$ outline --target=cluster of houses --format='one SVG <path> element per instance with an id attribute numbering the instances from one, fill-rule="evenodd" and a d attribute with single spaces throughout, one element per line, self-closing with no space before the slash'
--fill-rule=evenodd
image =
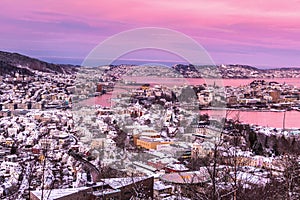
<path id="1" fill-rule="evenodd" d="M 53 74 L 37 72 L 36 76 L 30 77 L 19 75 L 12 77 L 3 77 L 0 86 L 0 162 L 0 198 L 8 198 L 53 199 L 130 199 L 133 195 L 143 199 L 173 199 L 181 195 L 183 189 L 182 185 L 195 184 L 201 186 L 210 182 L 209 173 L 200 167 L 190 166 L 191 160 L 197 160 L 213 154 L 215 149 L 215 145 L 221 141 L 224 134 L 231 135 L 219 127 L 209 125 L 208 121 L 199 121 L 198 110 L 190 101 L 195 95 L 196 99 L 204 104 L 209 104 L 210 101 L 225 102 L 223 96 L 211 96 L 218 88 L 210 86 L 195 94 L 191 92 L 189 87 L 185 85 L 172 88 L 163 85 L 122 83 L 131 88 L 123 93 L 117 93 L 113 99 L 113 107 L 107 108 L 97 105 L 86 105 L 83 100 L 95 96 L 95 92 L 104 93 L 114 86 L 113 82 L 117 81 L 127 68 L 125 67 L 113 68 L 113 74 L 102 74 L 111 67 L 101 69 L 101 78 L 94 79 L 98 74 L 81 73 L 75 80 L 75 75 Z M 273 169 L 279 166 L 277 159 L 269 159 L 262 156 L 255 156 L 250 152 L 236 148 L 233 151 L 242 168 L 238 177 L 246 183 L 250 176 L 258 178 L 263 169 Z M 298 92 L 289 86 L 260 82 L 254 82 L 249 88 L 249 93 L 255 90 L 280 90 L 280 95 L 272 93 L 277 103 L 281 103 L 283 95 L 287 99 L 287 92 Z M 101 168 L 110 167 L 125 173 L 127 177 L 119 177 L 106 179 L 101 177 Z M 231 152 L 225 149 L 223 154 L 224 160 L 224 165 L 230 172 L 231 158 Z M 266 177 L 250 184 L 266 183 L 269 178 Z M 227 87 L 227 91 L 236 92 Z M 283 169 L 275 169 L 279 172 Z"/>
<path id="2" fill-rule="evenodd" d="M 262 80 L 256 80 L 249 84 L 244 86 L 234 87 L 227 87 L 226 90 L 227 102 L 227 106 L 231 108 L 248 108 L 252 109 L 275 110 L 299 110 L 300 104 L 300 88 L 292 85 L 284 84 L 280 84 L 276 82 L 269 82 Z"/>
<path id="3" fill-rule="evenodd" d="M 141 176 L 154 176 L 154 185 L 158 184 L 163 185 L 162 188 L 168 188 L 169 195 L 174 194 L 180 190 L 177 183 L 164 178 L 171 174 L 194 173 L 187 164 L 192 159 L 202 158 L 213 153 L 216 144 L 221 140 L 221 133 L 231 135 L 222 129 L 203 123 L 194 127 L 185 127 L 181 124 L 184 120 L 192 122 L 193 118 L 189 111 L 180 106 L 181 103 L 172 98 L 172 93 L 169 88 L 156 85 L 144 84 L 123 94 L 118 94 L 117 98 L 113 99 L 116 103 L 110 108 L 104 108 L 100 106 L 92 107 L 92 112 L 85 111 L 83 115 L 85 123 L 90 127 L 94 125 L 93 129 L 99 132 L 91 130 L 84 137 L 86 144 L 91 144 L 90 148 L 97 152 L 97 155 L 102 154 L 101 165 L 114 165 L 120 170 L 126 171 L 129 175 L 134 173 Z M 266 169 L 271 169 L 280 172 L 282 168 L 278 167 L 280 162 L 276 159 L 260 156 L 256 156 L 251 152 L 245 151 L 237 148 L 235 155 L 242 170 L 239 173 L 238 178 L 246 183 L 248 179 L 250 184 L 265 184 L 269 181 Z M 124 146 L 120 148 L 118 145 L 118 139 L 125 133 L 123 140 Z M 228 159 L 224 159 L 227 169 L 230 169 L 230 155 Z M 208 177 L 200 183 L 209 181 Z M 160 198 L 168 196 L 165 192 Z M 263 174 L 263 178 L 258 178 Z M 226 158 L 225 152 L 223 157 Z M 88 117 L 88 113 L 92 115 Z"/>
<path id="4" fill-rule="evenodd" d="M 74 86 L 74 76 L 68 75 L 57 74 L 57 75 L 43 73 L 39 72 L 36 76 L 28 76 L 16 74 L 15 77 L 3 77 L 0 86 L 1 91 L 0 98 L 0 116 L 9 116 L 17 114 L 21 111 L 25 111 L 33 109 L 37 109 L 39 110 L 55 108 L 61 109 L 66 108 L 72 103 L 69 95 L 72 91 Z"/>
<path id="5" fill-rule="evenodd" d="M 7 76 L 2 78 L 0 100 L 0 111 L 1 115 L 0 128 L 0 157 L 1 163 L 0 194 L 1 198 L 9 198 L 13 195 L 19 199 L 28 198 L 30 191 L 43 189 L 79 187 L 87 182 L 86 171 L 81 162 L 69 154 L 70 149 L 76 149 L 83 154 L 88 150 L 77 140 L 74 124 L 73 115 L 70 109 L 72 104 L 72 100 L 70 96 L 74 87 L 74 75 L 54 74 L 36 72 L 35 76 L 25 76 L 17 74 L 13 77 Z"/>

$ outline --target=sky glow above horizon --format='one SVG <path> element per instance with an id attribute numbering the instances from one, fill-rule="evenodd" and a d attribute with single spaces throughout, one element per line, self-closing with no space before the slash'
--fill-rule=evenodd
<path id="1" fill-rule="evenodd" d="M 260 67 L 300 67 L 300 0 L 283 1 L 279 0 L 256 1 L 220 0 L 189 0 L 185 1 L 167 0 L 155 0 L 151 1 L 139 0 L 112 0 L 107 2 L 94 0 L 85 1 L 77 0 L 62 0 L 58 1 L 48 0 L 41 1 L 31 0 L 2 0 L 0 4 L 2 9 L 0 14 L 1 34 L 0 40 L 1 50 L 21 53 L 30 56 L 53 62 L 71 62 L 79 64 L 95 46 L 109 37 L 120 32 L 136 28 L 149 27 L 156 27 L 172 29 L 183 33 L 195 40 L 205 48 L 216 63 L 235 64 L 235 63 L 244 64 Z M 174 57 L 152 52 L 149 56 L 149 50 L 144 53 L 134 53 L 124 56 L 124 60 L 161 60 L 178 61 Z"/>

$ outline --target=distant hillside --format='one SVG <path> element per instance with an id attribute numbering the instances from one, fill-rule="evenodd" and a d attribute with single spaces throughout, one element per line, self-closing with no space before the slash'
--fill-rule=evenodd
<path id="1" fill-rule="evenodd" d="M 228 64 L 230 65 L 226 65 L 227 67 L 232 68 L 242 68 L 255 71 L 260 71 L 262 70 L 255 67 L 247 65 L 232 64 Z"/>
<path id="2" fill-rule="evenodd" d="M 16 72 L 22 73 L 27 75 L 31 75 L 36 71 L 51 73 L 63 73 L 70 74 L 76 72 L 78 66 L 69 65 L 57 64 L 49 63 L 33 58 L 23 55 L 17 53 L 13 53 L 0 51 L 0 74 L 3 75 L 8 74 L 12 74 Z"/>
<path id="3" fill-rule="evenodd" d="M 20 74 L 28 75 L 31 76 L 35 74 L 31 71 L 25 68 L 20 68 L 9 64 L 2 61 L 0 61 L 0 74 L 1 76 L 6 75 L 11 75 L 13 76 L 17 71 Z"/>
<path id="4" fill-rule="evenodd" d="M 246 65 L 232 64 L 225 65 L 207 66 L 205 67 L 201 66 L 185 65 L 180 64 L 172 66 L 172 68 L 177 71 L 185 77 L 188 78 L 211 77 L 212 74 L 217 74 L 223 78 L 300 78 L 300 68 L 293 67 L 287 68 L 260 69 L 258 68 Z"/>

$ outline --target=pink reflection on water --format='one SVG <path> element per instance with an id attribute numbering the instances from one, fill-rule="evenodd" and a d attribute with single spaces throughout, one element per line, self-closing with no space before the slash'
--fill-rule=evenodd
<path id="1" fill-rule="evenodd" d="M 81 103 L 81 104 L 90 106 L 95 105 L 100 105 L 104 107 L 110 107 L 111 105 L 111 99 L 112 93 L 108 93 L 103 95 L 95 97 L 94 97 L 87 99 L 82 102 Z"/>
<path id="2" fill-rule="evenodd" d="M 263 112 L 259 111 L 239 111 L 235 110 L 237 111 L 230 111 L 228 115 L 229 120 L 230 119 L 234 119 L 236 120 L 238 118 L 240 122 L 246 123 L 248 124 L 252 124 L 271 127 L 278 128 L 283 128 L 283 126 L 284 112 L 275 112 L 267 111 Z M 285 128 L 300 128 L 300 112 L 298 111 L 287 111 L 286 114 L 285 124 Z M 214 111 L 208 110 L 204 111 L 201 111 L 201 115 L 206 113 L 211 116 Z"/>

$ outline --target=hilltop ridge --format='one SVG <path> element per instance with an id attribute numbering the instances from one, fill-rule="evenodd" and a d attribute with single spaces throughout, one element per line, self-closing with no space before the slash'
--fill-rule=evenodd
<path id="1" fill-rule="evenodd" d="M 176 64 L 171 68 L 176 71 L 184 77 L 187 78 L 192 78 L 213 77 L 217 76 L 221 78 L 266 78 L 300 78 L 300 68 L 294 67 L 283 68 L 261 69 L 253 66 L 238 64 L 226 64 L 211 66 L 199 66 L 188 64 Z M 79 65 L 63 64 L 55 64 L 46 62 L 41 60 L 17 53 L 6 52 L 4 51 L 0 51 L 0 75 L 13 75 L 18 72 L 25 75 L 33 75 L 36 71 L 41 72 L 59 74 L 72 74 L 78 71 Z M 107 71 L 116 70 L 125 66 L 132 67 L 137 67 L 137 65 L 125 64 L 120 65 L 111 65 Z"/>
<path id="2" fill-rule="evenodd" d="M 200 66 L 188 65 L 178 64 L 171 67 L 177 71 L 181 74 L 186 78 L 191 78 L 212 77 L 219 76 L 222 78 L 300 78 L 300 68 L 293 67 L 285 68 L 281 68 L 261 69 L 251 66 L 247 65 L 235 64 L 226 64 L 211 66 Z"/>
<path id="3" fill-rule="evenodd" d="M 77 69 L 75 68 L 79 66 L 60 64 L 56 64 L 50 63 L 34 58 L 17 53 L 6 52 L 4 51 L 0 51 L 0 75 L 10 74 L 11 75 L 17 72 L 20 73 L 28 75 L 33 75 L 35 70 L 36 71 L 37 71 L 49 73 L 55 73 L 70 74 L 74 73 Z"/>

